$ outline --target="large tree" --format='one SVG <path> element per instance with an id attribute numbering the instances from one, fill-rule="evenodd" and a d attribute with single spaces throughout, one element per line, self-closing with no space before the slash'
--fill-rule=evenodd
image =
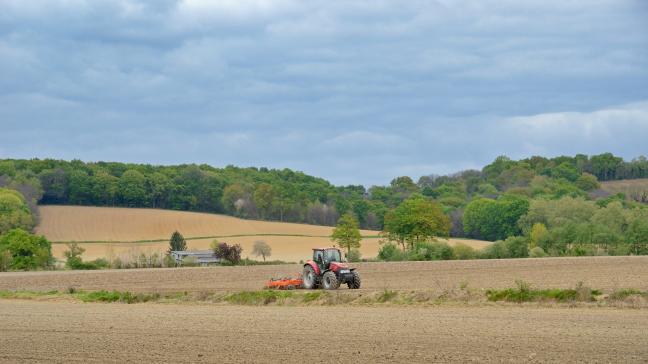
<path id="1" fill-rule="evenodd" d="M 347 250 L 347 257 L 350 253 L 351 249 L 356 249 L 360 247 L 361 236 L 357 219 L 351 214 L 344 214 L 338 221 L 337 225 L 333 231 L 331 239 Z"/>
<path id="2" fill-rule="evenodd" d="M 450 220 L 443 212 L 438 204 L 418 194 L 414 194 L 385 216 L 385 223 L 383 235 L 390 241 L 394 241 L 400 244 L 404 248 L 412 248 L 415 243 L 432 239 L 436 237 L 445 237 L 449 235 L 450 227 Z"/>
<path id="3" fill-rule="evenodd" d="M 503 240 L 509 237 L 520 233 L 518 221 L 522 216 L 526 214 L 529 208 L 529 203 L 526 199 L 508 196 L 504 196 L 496 200 L 484 198 L 480 198 L 473 201 L 468 204 L 464 212 L 463 224 L 465 233 L 469 236 L 474 238 L 490 240 L 490 241 Z"/>

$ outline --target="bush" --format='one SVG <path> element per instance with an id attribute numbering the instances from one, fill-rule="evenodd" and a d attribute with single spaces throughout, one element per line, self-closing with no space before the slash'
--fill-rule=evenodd
<path id="1" fill-rule="evenodd" d="M 449 260 L 454 259 L 454 251 L 448 244 L 439 242 L 421 242 L 414 244 L 414 248 L 408 253 L 408 260 L 419 261 L 442 260 Z"/>
<path id="2" fill-rule="evenodd" d="M 378 259 L 385 261 L 400 261 L 405 259 L 404 255 L 402 251 L 393 243 L 386 243 L 381 246 L 378 255 Z"/>
<path id="3" fill-rule="evenodd" d="M 520 236 L 516 237 L 510 237 L 505 240 L 505 244 L 508 252 L 508 256 L 511 258 L 523 258 L 529 256 L 528 245 L 527 239 L 523 237 Z"/>
<path id="4" fill-rule="evenodd" d="M 33 235 L 21 229 L 14 229 L 0 236 L 0 252 L 2 252 L 2 265 L 6 265 L 7 269 L 24 270 L 29 270 L 50 267 L 54 260 L 51 253 L 51 244 L 45 237 Z"/>
<path id="5" fill-rule="evenodd" d="M 529 256 L 533 258 L 539 258 L 546 257 L 547 255 L 545 251 L 540 247 L 533 247 L 535 248 L 531 249 Z"/>
<path id="6" fill-rule="evenodd" d="M 461 243 L 457 243 L 453 248 L 456 259 L 465 260 L 475 259 L 477 255 L 476 250 L 471 247 L 465 244 Z"/>
<path id="7" fill-rule="evenodd" d="M 508 250 L 504 241 L 497 241 L 482 251 L 482 257 L 486 259 L 499 259 L 510 258 Z"/>
<path id="8" fill-rule="evenodd" d="M 351 249 L 347 255 L 347 260 L 350 262 L 359 262 L 361 259 L 361 254 L 359 250 L 355 249 Z"/>
<path id="9" fill-rule="evenodd" d="M 238 264 L 241 260 L 242 247 L 238 244 L 231 245 L 231 246 L 224 242 L 220 243 L 215 240 L 212 244 L 212 248 L 214 251 L 217 258 L 225 260 L 230 263 L 234 265 Z"/>

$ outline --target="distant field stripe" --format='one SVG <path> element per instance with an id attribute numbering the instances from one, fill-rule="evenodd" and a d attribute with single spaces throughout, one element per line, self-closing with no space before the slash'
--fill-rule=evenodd
<path id="1" fill-rule="evenodd" d="M 294 234 L 259 233 L 261 234 L 245 234 L 223 235 L 207 236 L 189 237 L 185 237 L 185 240 L 193 240 L 216 239 L 229 238 L 244 237 L 257 236 L 261 237 L 265 236 L 280 237 L 297 237 L 320 238 L 329 238 L 329 235 L 316 235 Z M 170 239 L 153 239 L 129 241 L 116 240 L 104 241 L 52 241 L 53 244 L 82 243 L 86 244 L 93 243 L 152 243 L 165 242 Z M 360 237 L 363 239 L 369 239 L 380 238 L 380 235 L 369 235 Z"/>

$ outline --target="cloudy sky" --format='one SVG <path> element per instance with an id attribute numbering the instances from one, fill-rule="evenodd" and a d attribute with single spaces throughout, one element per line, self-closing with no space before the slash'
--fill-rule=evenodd
<path id="1" fill-rule="evenodd" d="M 468 168 L 480 168 L 502 153 L 516 159 L 528 156 L 612 152 L 629 159 L 648 152 L 648 2 L 640 0 L 500 0 L 357 1 L 293 0 L 142 0 L 0 0 L 0 157 L 105 160 L 165 164 L 188 163 L 292 168 L 329 179 L 336 184 L 384 184 L 397 175 L 445 174 Z"/>

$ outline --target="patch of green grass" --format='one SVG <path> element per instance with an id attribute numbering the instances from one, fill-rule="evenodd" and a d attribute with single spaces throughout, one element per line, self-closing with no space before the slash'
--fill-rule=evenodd
<path id="1" fill-rule="evenodd" d="M 224 297 L 224 300 L 232 304 L 247 305 L 267 305 L 276 302 L 282 302 L 289 298 L 292 298 L 295 294 L 291 291 L 267 290 L 263 290 L 261 291 L 243 291 L 230 294 Z"/>
<path id="2" fill-rule="evenodd" d="M 639 290 L 635 289 L 624 289 L 613 292 L 609 297 L 609 298 L 613 300 L 623 300 L 631 296 L 641 296 L 648 297 L 648 292 L 643 292 Z"/>
<path id="3" fill-rule="evenodd" d="M 159 300 L 160 295 L 156 293 L 152 294 L 111 291 L 100 290 L 102 291 L 96 291 L 86 292 L 82 291 L 72 294 L 76 298 L 84 302 L 118 302 L 130 304 L 136 303 L 140 303 Z"/>
<path id="4" fill-rule="evenodd" d="M 0 298 L 7 299 L 31 299 L 49 296 L 54 296 L 62 294 L 55 290 L 53 291 L 0 291 Z"/>
<path id="5" fill-rule="evenodd" d="M 523 302 L 531 302 L 547 300 L 551 300 L 560 302 L 575 301 L 594 301 L 594 297 L 602 293 L 598 290 L 593 290 L 583 286 L 580 282 L 575 289 L 534 289 L 527 283 L 523 281 L 516 281 L 517 287 L 499 290 L 493 289 L 485 291 L 489 301 L 502 301 L 522 303 Z"/>
<path id="6" fill-rule="evenodd" d="M 392 300 L 397 297 L 398 293 L 397 291 L 389 290 L 384 289 L 384 291 L 379 294 L 378 293 L 377 299 L 376 297 L 377 302 L 382 303 L 388 302 Z"/>
<path id="7" fill-rule="evenodd" d="M 307 303 L 312 302 L 318 300 L 324 295 L 325 295 L 325 292 L 321 291 L 311 291 L 313 292 L 308 292 L 302 295 L 302 302 Z"/>

